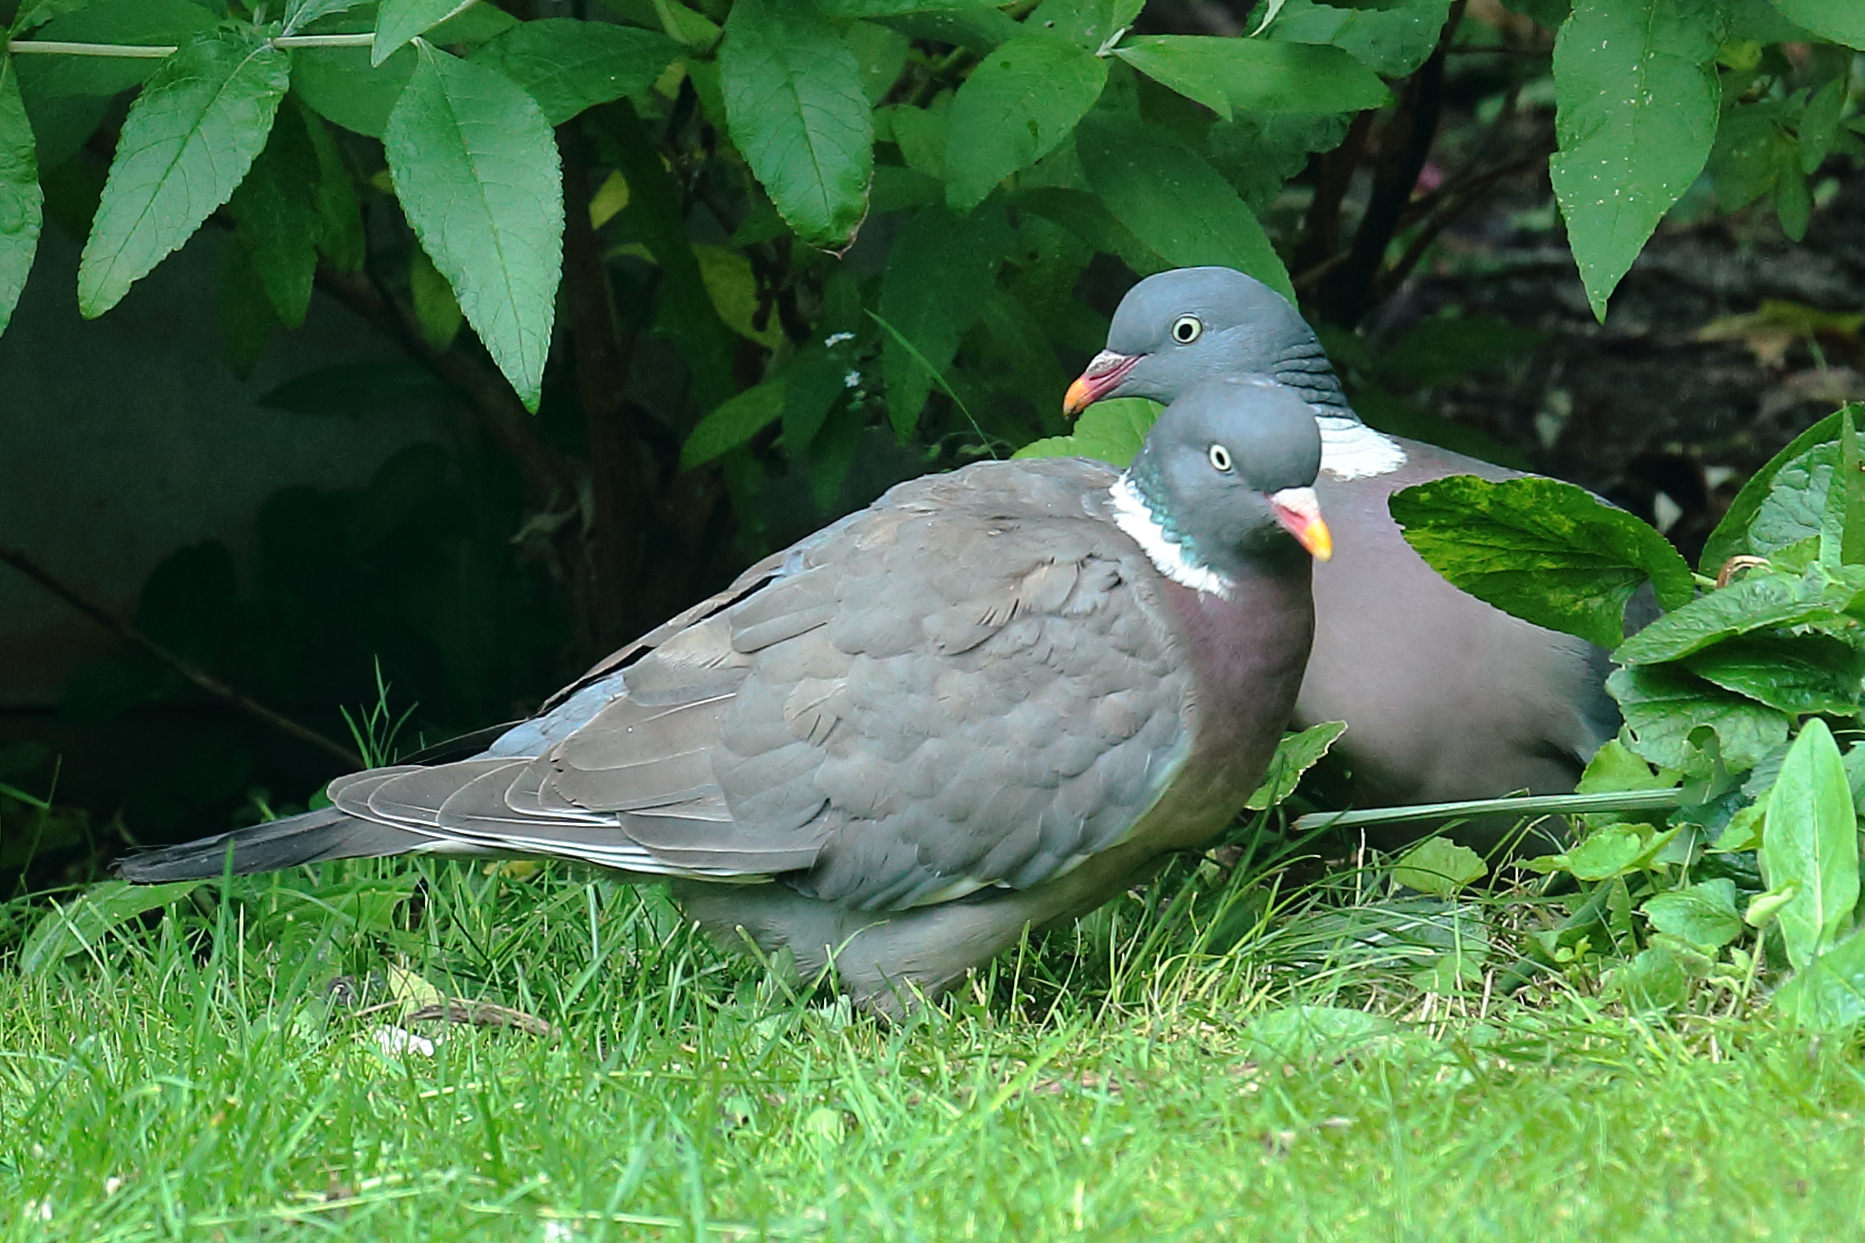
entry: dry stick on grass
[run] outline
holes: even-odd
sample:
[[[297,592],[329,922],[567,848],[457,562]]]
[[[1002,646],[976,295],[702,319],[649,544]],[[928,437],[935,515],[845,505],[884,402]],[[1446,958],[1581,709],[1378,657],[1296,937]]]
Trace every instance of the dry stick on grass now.
[[[200,667],[155,642],[130,623],[119,618],[83,596],[18,549],[0,546],[0,564],[10,565],[106,629],[148,652],[200,689],[224,703],[340,760],[355,770],[366,766],[359,755],[314,729],[262,705]]]

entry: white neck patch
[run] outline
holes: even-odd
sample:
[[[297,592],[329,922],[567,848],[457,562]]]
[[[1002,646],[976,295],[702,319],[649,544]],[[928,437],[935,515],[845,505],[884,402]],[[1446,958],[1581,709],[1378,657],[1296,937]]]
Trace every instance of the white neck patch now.
[[[1114,523],[1141,547],[1157,570],[1171,580],[1194,590],[1211,594],[1225,600],[1230,599],[1232,584],[1220,574],[1191,560],[1181,545],[1170,540],[1127,475],[1123,473],[1110,488]]]
[[[1323,445],[1322,468],[1325,473],[1339,480],[1350,480],[1387,474],[1405,464],[1408,456],[1396,441],[1354,419],[1333,415],[1320,415],[1317,420],[1321,431]]]

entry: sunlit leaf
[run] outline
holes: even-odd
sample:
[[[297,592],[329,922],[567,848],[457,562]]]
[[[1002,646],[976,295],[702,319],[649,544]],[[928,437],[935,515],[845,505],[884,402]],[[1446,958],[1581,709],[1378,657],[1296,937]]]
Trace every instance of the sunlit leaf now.
[[[1137,454],[1161,407],[1157,403],[1141,398],[1119,398],[1096,402],[1080,416],[1070,434],[1037,440],[1017,451],[1014,456],[1020,458],[1076,456],[1096,459],[1124,469]]]
[[[784,413],[784,381],[779,377],[738,394],[708,413],[695,427],[682,448],[681,468],[689,471],[747,442],[761,430],[778,420]]]
[[[1146,36],[1124,40],[1114,54],[1155,80],[1229,118],[1233,109],[1254,113],[1333,113],[1383,106],[1392,96],[1376,74],[1341,48],[1303,43],[1202,36]]]
[[[379,66],[391,55],[414,38],[435,26],[452,14],[470,4],[473,0],[380,0],[375,29],[375,38],[370,50],[372,64]]]
[[[1790,749],[1769,798],[1760,856],[1764,877],[1771,888],[1796,887],[1794,897],[1775,914],[1790,963],[1799,970],[1828,949],[1851,924],[1859,892],[1858,824],[1839,749],[1823,719],[1809,718]]]
[[[1332,745],[1348,728],[1344,722],[1329,720],[1283,737],[1272,757],[1263,782],[1245,803],[1247,810],[1263,810],[1281,803],[1294,792],[1304,774],[1326,756]],[[1112,405],[1132,399],[1116,399],[1093,406],[1082,417],[1083,424],[1102,405]]]
[[[1700,731],[1713,735],[1727,769],[1738,772],[1751,767],[1787,737],[1788,724],[1785,714],[1714,686],[1670,665],[1616,670],[1607,680],[1607,689],[1619,703],[1636,752],[1653,763],[1678,771],[1702,772],[1706,767],[1705,754],[1693,737]]]
[[[1001,179],[1038,161],[1066,137],[1099,96],[1106,79],[1106,62],[1062,38],[1040,30],[1012,39],[986,56],[958,90],[947,118],[945,170],[948,202],[955,210],[968,210],[984,199]]]
[[[1733,880],[1718,878],[1674,890],[1662,892],[1646,900],[1641,909],[1656,930],[1681,937],[1695,945],[1716,949],[1736,939],[1746,930],[1736,902],[1736,890]]]

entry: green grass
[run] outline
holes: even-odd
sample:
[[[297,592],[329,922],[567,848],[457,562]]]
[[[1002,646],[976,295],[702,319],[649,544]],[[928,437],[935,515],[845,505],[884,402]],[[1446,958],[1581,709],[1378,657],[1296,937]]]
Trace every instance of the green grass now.
[[[823,994],[795,995],[756,964],[722,954],[690,932],[662,897],[548,872],[529,878],[422,862],[342,867],[217,886],[44,971],[0,965],[0,1240],[85,1239],[964,1239],[1606,1239],[1859,1237],[1865,1214],[1865,1061],[1850,1044],[1777,1030],[1734,995],[1705,991],[1689,1013],[1644,1021],[1559,982],[1511,999],[1492,972],[1451,997],[1419,992],[1406,966],[1315,949],[1332,914],[1234,887],[1224,900],[1123,899],[1070,935],[995,964],[967,990],[897,1027],[852,1014]],[[365,1015],[325,1000],[332,976],[380,974],[395,956],[450,991],[515,1006],[558,1025],[550,1039],[500,1027],[425,1024],[434,1054],[384,1055],[373,1034],[394,1011]]]

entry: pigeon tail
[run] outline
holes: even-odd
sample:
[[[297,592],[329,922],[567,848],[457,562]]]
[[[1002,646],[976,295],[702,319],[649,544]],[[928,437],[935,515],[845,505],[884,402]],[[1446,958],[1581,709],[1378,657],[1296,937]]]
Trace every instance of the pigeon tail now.
[[[398,855],[434,846],[432,836],[359,819],[332,806],[179,845],[148,850],[117,860],[112,869],[119,878],[136,883],[154,883],[219,877],[226,871],[228,852],[232,853],[232,874],[243,875],[331,859]]]

